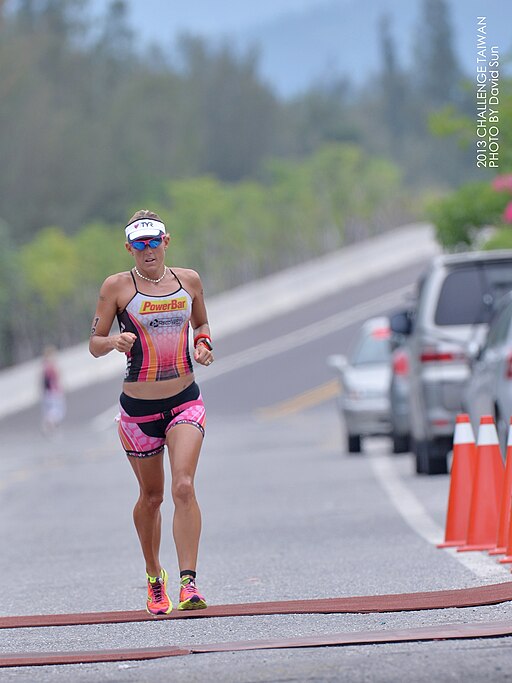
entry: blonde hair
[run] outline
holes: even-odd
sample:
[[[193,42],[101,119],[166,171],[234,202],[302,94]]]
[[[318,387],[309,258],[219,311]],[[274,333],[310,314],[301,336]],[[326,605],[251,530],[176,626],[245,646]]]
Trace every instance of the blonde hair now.
[[[159,221],[163,223],[162,219],[160,218],[158,214],[147,209],[143,209],[136,212],[129,220],[127,224],[128,225],[137,220],[147,219]]]

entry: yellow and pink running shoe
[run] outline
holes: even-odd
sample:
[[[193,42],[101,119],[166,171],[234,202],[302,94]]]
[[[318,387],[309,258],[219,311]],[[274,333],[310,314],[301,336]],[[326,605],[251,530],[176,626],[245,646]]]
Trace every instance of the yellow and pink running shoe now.
[[[150,577],[146,572],[148,587],[148,594],[146,608],[149,613],[154,615],[169,614],[172,610],[172,603],[167,594],[166,588],[167,588],[168,575],[165,569],[161,568],[161,577]]]
[[[187,610],[204,609],[208,606],[205,599],[199,592],[195,584],[195,579],[190,576],[183,576],[180,581],[180,593],[178,609],[181,610]]]

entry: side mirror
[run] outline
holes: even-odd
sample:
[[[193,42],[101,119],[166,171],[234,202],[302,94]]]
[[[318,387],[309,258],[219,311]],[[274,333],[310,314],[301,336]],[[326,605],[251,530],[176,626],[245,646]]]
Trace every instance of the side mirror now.
[[[341,372],[348,366],[348,362],[347,358],[343,355],[330,355],[327,359],[327,364],[332,367]]]
[[[470,364],[475,362],[479,360],[482,354],[483,348],[477,341],[473,340],[467,345],[466,349]]]
[[[400,335],[407,336],[411,334],[412,330],[412,318],[411,311],[407,310],[403,310],[405,311],[400,311],[390,316],[390,327],[393,333]]]

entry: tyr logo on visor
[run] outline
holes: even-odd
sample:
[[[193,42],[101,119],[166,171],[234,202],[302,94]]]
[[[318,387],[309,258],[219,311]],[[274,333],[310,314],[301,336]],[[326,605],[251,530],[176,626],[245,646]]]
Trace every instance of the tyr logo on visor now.
[[[161,237],[166,234],[166,230],[165,226],[161,221],[149,219],[143,220],[136,220],[126,226],[125,231],[126,237],[129,242],[140,241],[140,238],[145,238],[147,239],[155,237]]]

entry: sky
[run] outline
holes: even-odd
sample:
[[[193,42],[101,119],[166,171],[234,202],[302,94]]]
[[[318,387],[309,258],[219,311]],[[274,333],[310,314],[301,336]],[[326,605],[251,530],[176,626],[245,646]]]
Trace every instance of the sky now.
[[[189,30],[203,34],[215,34],[240,31],[252,25],[265,22],[287,12],[298,11],[325,4],[326,0],[171,0],[146,0],[142,3],[138,0],[127,0],[133,22],[144,22],[144,13],[149,21],[155,20],[164,7],[167,26],[170,35],[183,30]],[[109,0],[91,0],[91,6],[101,13],[109,5]],[[169,12],[169,4],[173,10]]]

